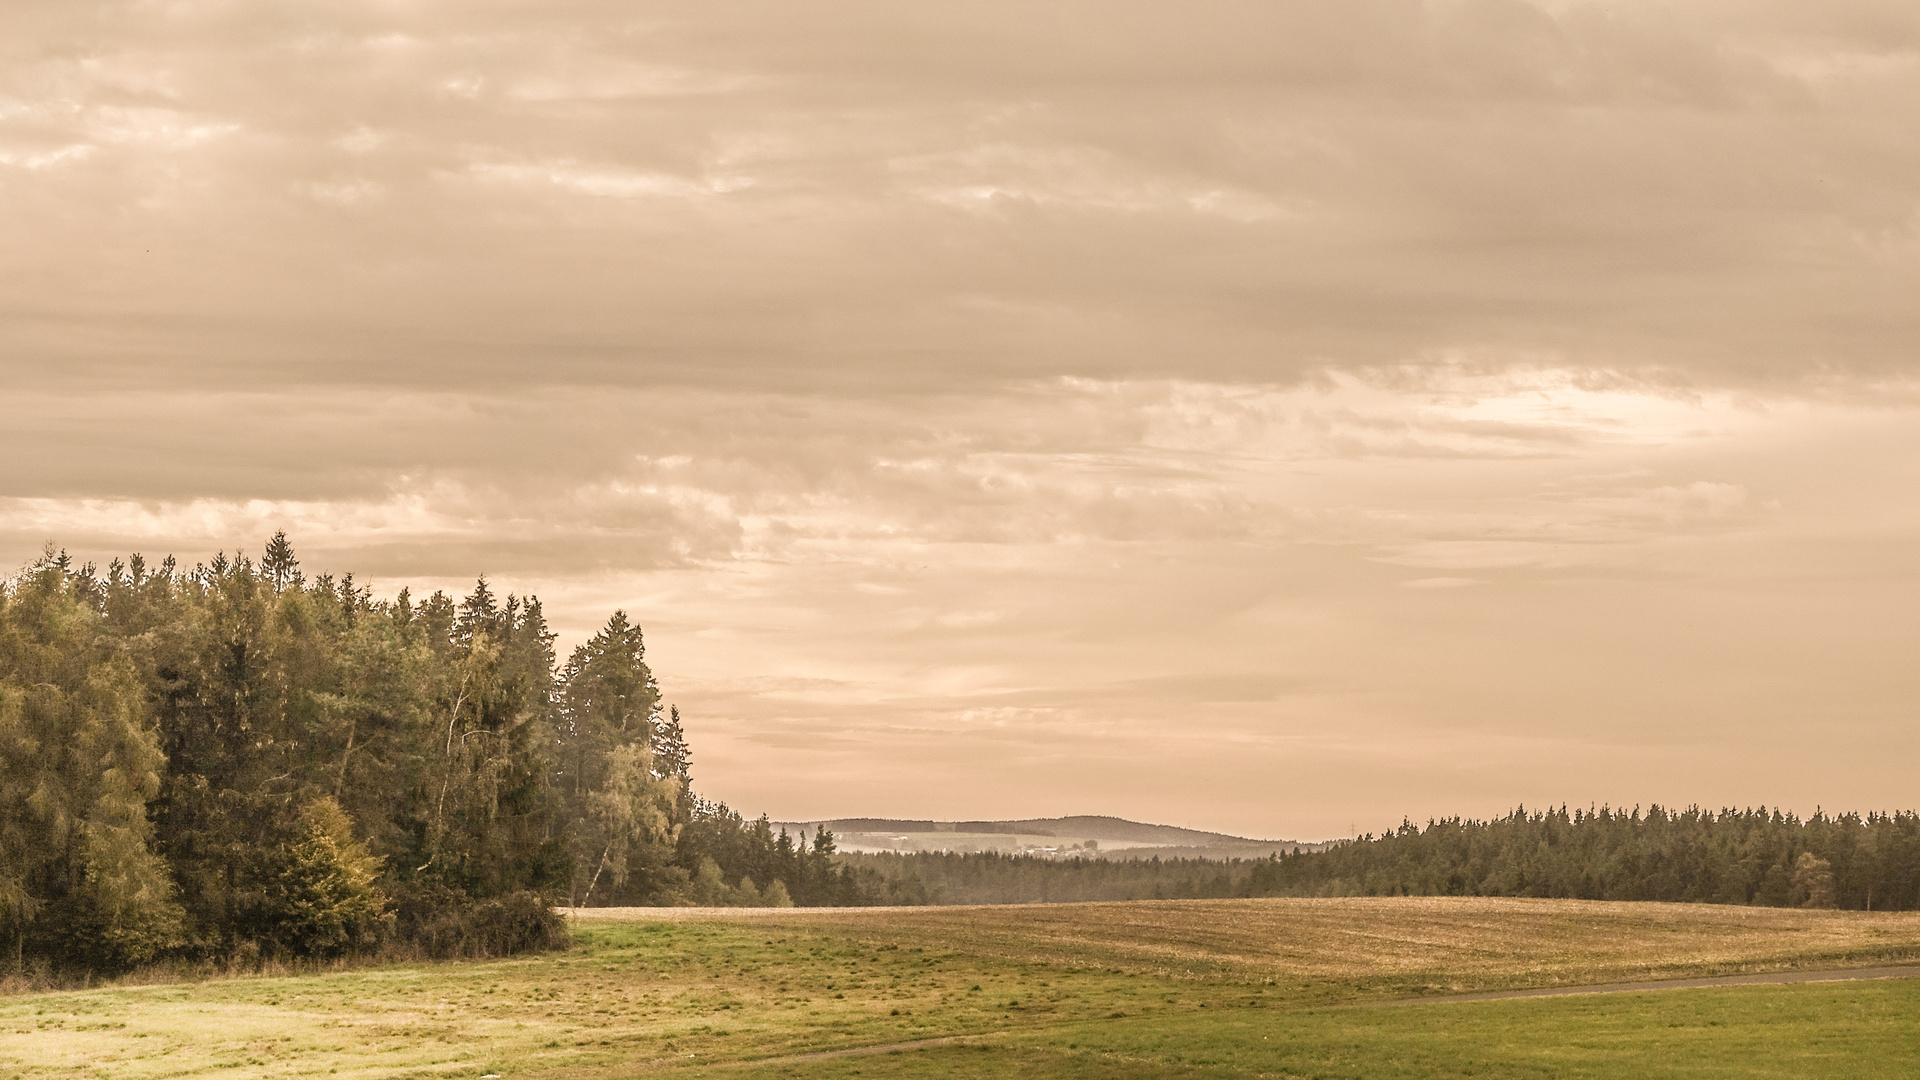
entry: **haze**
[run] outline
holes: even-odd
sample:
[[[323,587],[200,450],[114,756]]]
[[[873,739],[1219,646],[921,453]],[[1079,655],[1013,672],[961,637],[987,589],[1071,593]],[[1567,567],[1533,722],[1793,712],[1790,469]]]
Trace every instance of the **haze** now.
[[[1920,636],[1920,9],[1909,3],[1400,2],[1088,3],[137,2],[9,1],[0,17],[0,555],[17,567],[51,540],[84,558],[249,551],[284,527],[309,571],[350,571],[388,596],[404,585],[540,594],[568,649],[620,607],[646,627],[653,668],[685,716],[702,791],[773,817],[1011,818],[1101,813],[1255,836],[1313,839],[1550,803],[1774,804],[1801,812],[1913,807]]]

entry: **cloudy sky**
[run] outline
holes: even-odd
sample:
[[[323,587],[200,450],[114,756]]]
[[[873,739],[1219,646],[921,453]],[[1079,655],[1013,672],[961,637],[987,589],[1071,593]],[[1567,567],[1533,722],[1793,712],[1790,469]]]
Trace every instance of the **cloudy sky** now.
[[[8,0],[0,26],[0,561],[18,567],[51,540],[85,557],[250,550],[284,527],[310,570],[352,571],[388,596],[403,584],[538,593],[569,648],[620,607],[643,623],[657,674],[687,717],[700,787],[755,815],[967,817],[1105,813],[1261,836],[1315,838],[1558,802],[1913,808],[1920,794],[1920,137],[1920,10],[1909,1],[1397,0],[818,2]]]

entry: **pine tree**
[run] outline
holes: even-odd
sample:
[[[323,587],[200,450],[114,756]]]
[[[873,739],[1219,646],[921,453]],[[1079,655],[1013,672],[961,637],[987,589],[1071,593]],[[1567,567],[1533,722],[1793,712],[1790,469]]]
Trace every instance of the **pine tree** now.
[[[680,715],[676,706],[671,706],[666,719],[656,722],[654,730],[654,767],[658,776],[665,777],[676,777],[686,786],[691,787],[690,765],[691,753],[685,738]]]
[[[275,593],[302,585],[303,581],[293,549],[284,531],[280,530],[269,540],[261,557],[259,567],[260,573]]]
[[[453,640],[457,645],[468,645],[482,635],[499,640],[504,638],[501,613],[485,577],[481,576],[477,581],[474,591],[460,604],[453,628]]]

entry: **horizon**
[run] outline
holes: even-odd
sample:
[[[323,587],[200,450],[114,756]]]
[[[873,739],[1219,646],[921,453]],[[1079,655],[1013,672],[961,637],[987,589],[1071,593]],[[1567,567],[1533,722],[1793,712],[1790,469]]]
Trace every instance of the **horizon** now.
[[[1524,0],[1059,5],[694,5],[373,5],[333,0],[291,9],[25,0],[0,17],[0,281],[2,563],[23,566],[50,540],[82,560],[253,552],[284,528],[307,572],[353,573],[362,585],[539,595],[565,655],[621,609],[645,630],[648,663],[685,718],[700,791],[754,816],[1053,817],[1088,811],[1250,837],[1326,838],[1536,805],[1913,808],[1920,634],[1920,146],[1920,16],[1870,0],[1687,7]]]

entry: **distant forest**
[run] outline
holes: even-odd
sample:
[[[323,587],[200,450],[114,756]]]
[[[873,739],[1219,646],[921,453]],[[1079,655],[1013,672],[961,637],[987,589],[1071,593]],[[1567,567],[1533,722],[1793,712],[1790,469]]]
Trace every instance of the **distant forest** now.
[[[641,629],[620,612],[560,664],[537,598],[496,597],[482,578],[469,596],[377,599],[349,575],[305,577],[283,533],[256,558],[221,556],[190,569],[131,556],[100,569],[52,550],[0,587],[0,969],[106,970],[158,962],[223,963],[360,954],[492,955],[564,945],[565,928],[553,905],[840,905],[1025,902],[1240,896],[1463,895],[1688,901],[1887,910],[1920,908],[1920,818],[1913,814],[1798,818],[1775,811],[1518,812],[1491,822],[1444,820],[1305,852],[1252,861],[1054,859],[986,854],[840,855],[826,829],[806,841],[695,794],[683,725],[646,664]]]
[[[1445,895],[1665,901],[1872,910],[1920,910],[1920,815],[1913,813],[1798,817],[1775,810],[1670,811],[1656,806],[1646,811],[1517,811],[1493,821],[1449,819],[1300,852],[1251,861],[1050,859],[1030,856],[925,853],[842,856],[842,860],[924,894],[934,903],[1012,903],[1177,898]]]
[[[483,578],[463,600],[440,594],[378,601],[349,575],[305,577],[283,533],[256,559],[221,556],[190,569],[131,556],[98,570],[52,550],[0,587],[0,966],[111,970],[156,961],[335,956],[401,948],[431,955],[497,954],[564,943],[564,926],[550,904],[862,904],[923,900],[921,892],[837,862],[830,832],[804,846],[691,791],[690,755],[677,710],[665,709],[637,627],[621,612],[560,664],[537,598],[496,597]]]

